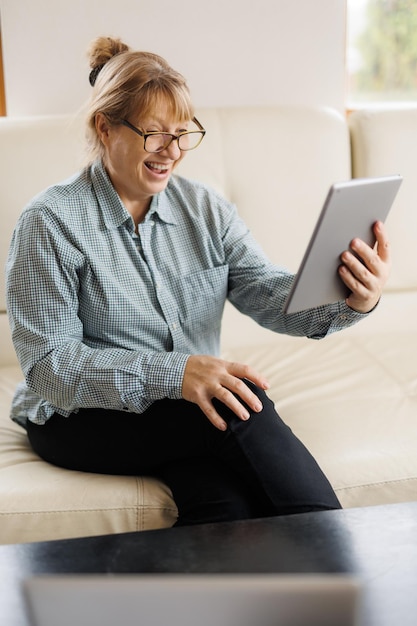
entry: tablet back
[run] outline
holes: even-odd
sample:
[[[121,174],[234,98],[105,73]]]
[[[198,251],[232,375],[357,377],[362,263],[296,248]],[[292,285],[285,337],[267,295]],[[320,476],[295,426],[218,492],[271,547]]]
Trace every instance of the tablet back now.
[[[385,221],[402,181],[402,176],[396,175],[373,178],[354,179],[344,182],[334,184],[330,189],[290,292],[284,307],[284,313],[292,313],[345,299],[348,294],[348,290],[340,278],[337,271],[340,264],[340,254],[349,247],[351,242],[356,236],[373,247],[375,240],[372,228],[376,221]]]

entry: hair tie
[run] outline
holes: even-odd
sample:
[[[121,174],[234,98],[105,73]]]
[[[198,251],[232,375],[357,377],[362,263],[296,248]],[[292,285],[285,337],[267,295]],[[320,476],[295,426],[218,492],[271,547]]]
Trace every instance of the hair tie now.
[[[94,86],[98,75],[104,66],[104,64],[102,64],[97,66],[92,69],[89,75],[89,81],[91,86]]]

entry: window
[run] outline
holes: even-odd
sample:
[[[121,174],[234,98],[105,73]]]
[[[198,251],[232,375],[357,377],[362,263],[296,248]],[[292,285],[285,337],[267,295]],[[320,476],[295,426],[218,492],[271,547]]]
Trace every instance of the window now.
[[[367,103],[400,102],[417,102],[417,0],[347,0],[347,63],[348,85],[348,108]]]

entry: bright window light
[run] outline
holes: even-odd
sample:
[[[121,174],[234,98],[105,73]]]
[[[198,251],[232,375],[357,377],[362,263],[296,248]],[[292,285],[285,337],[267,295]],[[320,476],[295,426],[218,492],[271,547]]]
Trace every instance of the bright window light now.
[[[417,0],[347,0],[347,64],[348,86],[348,107],[353,108],[362,104],[402,102],[406,103],[417,102]]]

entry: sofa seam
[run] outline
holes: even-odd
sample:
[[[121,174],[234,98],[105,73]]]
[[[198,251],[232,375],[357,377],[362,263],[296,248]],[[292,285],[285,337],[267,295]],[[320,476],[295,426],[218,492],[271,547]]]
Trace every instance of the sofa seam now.
[[[57,510],[24,511],[4,512],[0,512],[0,517],[4,517],[16,515],[33,515],[56,514],[64,514],[75,513],[79,514],[100,513],[112,512],[133,511],[137,511],[137,507],[130,507],[117,508],[79,509]],[[173,511],[176,509],[169,507],[161,507],[149,505],[142,506],[148,510],[169,511]]]
[[[144,509],[143,499],[144,498],[140,499],[140,487],[142,487],[142,494],[143,492],[143,485],[141,477],[137,475],[136,480],[136,530],[140,531],[143,523],[143,507]]]
[[[334,491],[345,491],[354,489],[358,489],[376,486],[389,485],[395,483],[399,483],[415,481],[417,480],[417,476],[411,477],[402,479],[388,480],[369,483],[363,484],[354,485],[345,487],[336,487]]]

